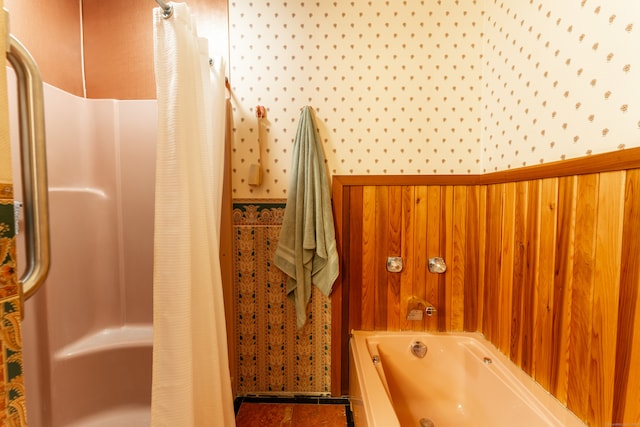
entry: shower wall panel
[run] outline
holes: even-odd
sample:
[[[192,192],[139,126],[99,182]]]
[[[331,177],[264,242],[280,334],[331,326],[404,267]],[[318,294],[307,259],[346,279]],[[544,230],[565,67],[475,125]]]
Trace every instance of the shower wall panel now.
[[[109,360],[101,351],[112,346],[128,351],[117,357],[137,357],[128,361],[138,372],[150,375],[150,336],[152,317],[153,227],[156,121],[156,101],[91,100],[75,96],[45,84],[45,103],[52,244],[52,268],[45,285],[25,306],[25,318],[23,323],[24,353],[30,425],[65,425],[72,418],[107,410],[109,399],[81,410],[78,397],[59,390],[66,390],[74,384],[87,384],[87,377],[76,364],[77,354],[88,354],[90,360],[101,363]],[[105,394],[124,400],[119,384],[110,389],[105,380],[97,380]],[[142,391],[142,401],[150,396],[144,386],[131,381],[126,387]],[[87,390],[75,389],[87,402],[90,394]],[[118,367],[105,376],[116,382]],[[12,125],[12,141],[17,139],[17,127]],[[92,371],[104,374],[104,368],[97,366]],[[143,349],[126,350],[131,344]],[[16,182],[16,195],[20,193]]]

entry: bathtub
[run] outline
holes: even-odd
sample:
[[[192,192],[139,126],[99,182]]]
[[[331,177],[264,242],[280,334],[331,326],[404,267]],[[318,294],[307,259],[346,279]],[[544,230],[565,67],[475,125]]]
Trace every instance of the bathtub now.
[[[575,415],[498,351],[479,333],[448,334],[379,332],[353,331],[350,343],[350,403],[356,427],[410,427],[433,426],[438,427],[491,426],[495,427],[586,426]],[[422,359],[412,354],[412,346],[417,342],[425,343],[427,351]]]

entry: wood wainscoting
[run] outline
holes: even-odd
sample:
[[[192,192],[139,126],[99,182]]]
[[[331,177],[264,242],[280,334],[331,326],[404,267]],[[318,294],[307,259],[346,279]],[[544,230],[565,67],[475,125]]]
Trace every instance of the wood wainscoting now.
[[[376,330],[479,331],[512,360],[587,423],[594,426],[640,422],[640,309],[637,303],[640,280],[640,149],[632,149],[521,169],[482,175],[428,176],[334,176],[333,197],[337,236],[341,259],[341,274],[332,291],[332,394],[348,394],[348,338],[351,329]],[[413,296],[429,301],[437,307],[437,315],[418,321],[407,320],[408,301]],[[449,267],[444,274],[428,273],[428,258],[442,256]],[[385,267],[388,256],[402,256],[404,265],[400,273],[389,273]]]

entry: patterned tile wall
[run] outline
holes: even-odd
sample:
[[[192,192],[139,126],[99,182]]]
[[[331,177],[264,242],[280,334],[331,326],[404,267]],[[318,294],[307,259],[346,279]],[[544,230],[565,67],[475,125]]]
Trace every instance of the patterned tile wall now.
[[[12,185],[0,183],[0,334],[1,338],[0,343],[0,426],[27,426],[22,356],[22,341],[20,332],[21,308],[17,278],[16,252],[14,219],[13,190]]]
[[[284,213],[285,201],[258,202],[254,200],[246,203],[239,201],[234,204],[233,214],[234,240],[234,268],[236,364],[237,395],[258,394],[327,394],[330,390],[330,317],[331,313],[330,300],[313,287],[306,325],[301,330],[296,329],[295,306],[287,299],[285,289],[286,277],[272,262],[273,254],[277,245]]]
[[[478,173],[507,169],[640,145],[640,108],[635,101],[640,93],[639,37],[640,4],[636,0],[574,1],[534,0],[511,2],[497,0],[347,1],[229,1],[230,44],[230,77],[233,93],[235,129],[233,160],[233,189],[235,198],[281,198],[286,192],[291,149],[301,106],[313,106],[331,174]],[[261,133],[264,180],[259,188],[247,185],[249,166],[258,162],[258,129],[255,106],[264,105],[268,113]]]

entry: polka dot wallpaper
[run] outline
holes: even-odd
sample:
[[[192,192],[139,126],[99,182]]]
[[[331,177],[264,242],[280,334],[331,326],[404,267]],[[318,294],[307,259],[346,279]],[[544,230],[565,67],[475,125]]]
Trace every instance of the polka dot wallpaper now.
[[[634,0],[595,1],[591,0],[561,1],[521,1],[515,9],[504,0],[485,2],[483,50],[482,172],[489,172],[611,151],[640,145],[640,42],[640,3]]]
[[[229,0],[230,55],[229,72],[234,110],[233,198],[286,198],[292,149],[301,106],[313,107],[330,174],[461,174],[490,172],[640,145],[640,111],[633,99],[640,99],[639,46],[640,5],[634,0],[580,0],[561,2],[548,0],[509,2],[495,0],[317,1],[273,1]],[[263,177],[258,186],[250,173],[260,163]],[[264,118],[257,118],[258,106],[266,108]]]

